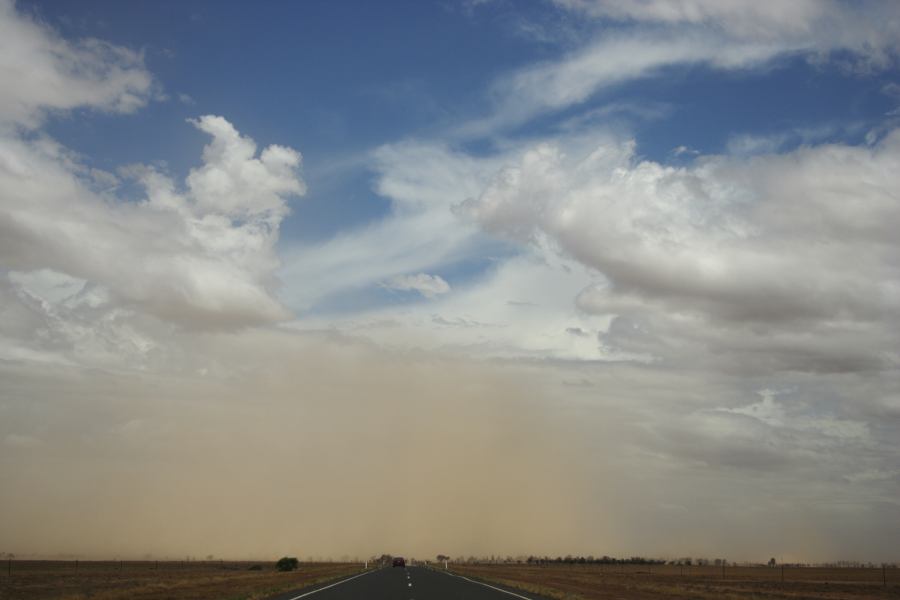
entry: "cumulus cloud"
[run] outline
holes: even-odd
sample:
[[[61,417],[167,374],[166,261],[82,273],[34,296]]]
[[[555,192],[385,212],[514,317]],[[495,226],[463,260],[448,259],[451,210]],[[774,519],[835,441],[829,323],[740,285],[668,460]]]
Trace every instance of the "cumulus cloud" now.
[[[0,136],[0,263],[5,269],[1,291],[8,302],[0,329],[18,341],[5,345],[10,352],[41,352],[74,344],[85,335],[93,337],[108,324],[110,334],[124,329],[113,325],[130,314],[146,315],[185,327],[237,327],[283,319],[289,314],[273,296],[278,261],[274,252],[280,223],[288,211],[287,200],[306,191],[298,172],[301,156],[292,149],[272,144],[258,154],[254,141],[239,134],[225,118],[209,115],[190,122],[212,138],[203,151],[203,164],[191,170],[182,187],[156,168],[138,165],[122,169],[121,176],[136,179],[147,190],[144,200],[124,202],[114,195],[121,181],[116,175],[87,165],[80,157],[35,128],[52,112],[77,108],[122,112],[134,111],[153,96],[156,85],[136,52],[96,40],[68,41],[3,0],[0,6],[0,119],[5,125]],[[45,323],[43,336],[27,336],[15,319]]]
[[[758,344],[782,348],[791,368],[889,368],[897,365],[890,337],[895,334],[900,294],[895,256],[899,250],[892,231],[900,222],[900,208],[892,192],[900,183],[892,166],[900,153],[900,134],[894,132],[873,148],[827,145],[743,161],[727,157],[705,157],[689,167],[673,167],[635,158],[633,142],[603,141],[589,154],[570,156],[560,145],[542,144],[525,153],[519,164],[503,170],[479,198],[463,203],[462,208],[488,229],[532,244],[544,236],[566,253],[602,274],[607,280],[581,294],[579,306],[591,312],[637,316],[655,324],[660,352],[668,335],[701,341],[719,350],[745,345],[748,353]],[[714,341],[725,330],[740,331],[740,335]],[[633,343],[645,345],[650,334],[641,334]],[[623,345],[629,336],[616,333]]]
[[[128,113],[138,109],[158,93],[154,79],[144,67],[141,53],[96,39],[87,39],[74,42],[62,39],[54,30],[17,10],[12,0],[0,0],[0,79],[3,83],[3,90],[0,94],[0,124],[12,124],[33,127],[39,124],[48,112],[68,110],[81,107],[113,112]]]
[[[192,199],[198,210],[204,213],[217,213],[235,220],[246,220],[259,219],[267,224],[276,226],[288,211],[283,197],[305,193],[305,185],[297,176],[296,170],[301,160],[300,154],[291,148],[271,144],[256,158],[257,148],[252,139],[240,135],[234,127],[223,117],[208,115],[190,122],[196,127],[211,136],[212,140],[203,150],[204,165],[191,171],[186,181]],[[154,180],[151,185],[158,183]]]
[[[401,291],[415,291],[429,299],[449,292],[451,288],[447,282],[439,276],[420,273],[413,275],[403,275],[392,278],[386,281],[382,284],[385,288]]]
[[[134,166],[124,172],[145,186],[146,200],[130,204],[95,192],[85,180],[84,168],[57,144],[45,138],[34,141],[13,137],[0,138],[0,256],[8,269],[25,272],[51,270],[104,288],[116,306],[137,309],[186,327],[233,327],[282,319],[288,314],[271,293],[278,262],[274,252],[280,222],[287,212],[287,198],[305,191],[297,172],[301,155],[290,149],[272,145],[256,157],[256,146],[250,138],[241,137],[223,117],[204,116],[193,124],[213,137],[204,150],[204,164],[190,171],[183,191],[164,173],[150,167]]]

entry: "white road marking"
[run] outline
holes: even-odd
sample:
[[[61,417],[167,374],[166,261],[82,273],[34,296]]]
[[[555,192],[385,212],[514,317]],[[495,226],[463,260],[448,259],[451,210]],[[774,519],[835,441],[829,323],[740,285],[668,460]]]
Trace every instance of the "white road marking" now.
[[[287,600],[298,600],[305,597],[350,581],[351,580],[373,572],[375,571],[368,571],[348,578],[318,589],[299,595]]]
[[[532,600],[531,598],[506,590],[481,582],[474,580],[468,578],[463,576],[450,573],[444,571],[445,574],[455,577],[463,579],[472,583],[478,584],[515,597],[519,598],[523,600]]]

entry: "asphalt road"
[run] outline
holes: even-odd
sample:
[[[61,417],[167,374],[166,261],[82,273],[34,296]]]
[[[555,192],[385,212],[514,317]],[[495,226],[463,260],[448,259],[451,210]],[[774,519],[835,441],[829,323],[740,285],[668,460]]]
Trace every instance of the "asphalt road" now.
[[[461,577],[421,567],[387,567],[347,578],[315,588],[304,589],[273,596],[270,600],[469,600],[546,600],[538,596],[504,589],[500,586],[478,582]]]

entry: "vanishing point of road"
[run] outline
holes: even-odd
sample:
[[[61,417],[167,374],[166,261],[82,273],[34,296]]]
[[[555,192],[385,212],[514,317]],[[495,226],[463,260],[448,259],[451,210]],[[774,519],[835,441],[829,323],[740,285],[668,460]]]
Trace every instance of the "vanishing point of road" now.
[[[388,567],[366,572],[316,587],[293,591],[273,596],[270,600],[489,600],[545,600],[541,597],[528,593],[522,593],[437,570],[420,567],[409,567],[401,568]]]

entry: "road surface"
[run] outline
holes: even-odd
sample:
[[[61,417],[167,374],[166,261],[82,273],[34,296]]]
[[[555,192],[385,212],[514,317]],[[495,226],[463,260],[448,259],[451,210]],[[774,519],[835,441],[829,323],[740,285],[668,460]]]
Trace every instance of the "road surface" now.
[[[491,600],[546,600],[538,596],[472,580],[463,577],[421,567],[388,567],[370,571],[316,587],[293,591],[273,596],[270,600]]]

